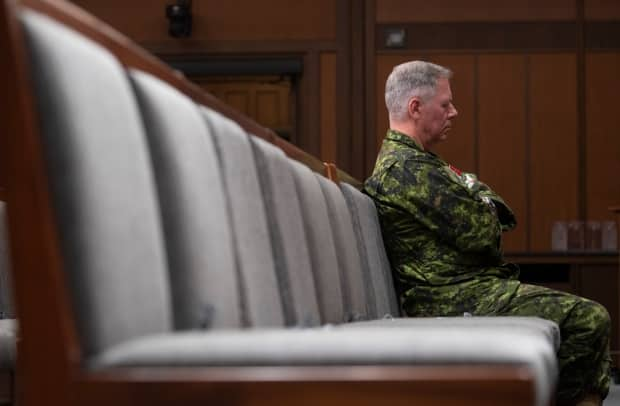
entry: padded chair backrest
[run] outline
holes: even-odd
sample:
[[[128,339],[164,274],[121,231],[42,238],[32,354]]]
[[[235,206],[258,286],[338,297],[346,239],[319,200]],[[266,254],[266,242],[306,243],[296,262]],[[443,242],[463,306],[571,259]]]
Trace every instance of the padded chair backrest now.
[[[313,272],[322,322],[335,324],[340,323],[345,319],[343,297],[337,255],[326,202],[319,183],[313,172],[306,166],[294,160],[289,160],[291,164],[298,194],[302,208],[301,212],[308,243]]]
[[[214,139],[224,186],[230,208],[236,251],[236,259],[240,272],[240,278],[244,307],[247,311],[247,323],[251,326],[260,327],[281,326],[285,323],[275,264],[263,197],[263,192],[259,183],[253,151],[249,137],[237,124],[217,113],[202,106],[201,111]]]
[[[12,279],[10,275],[10,258],[8,240],[6,204],[0,201],[0,319],[9,318],[14,318],[15,316],[13,303],[12,286]]]
[[[176,329],[221,328],[241,327],[242,302],[240,295],[230,218],[213,141],[197,105],[191,100],[167,84],[148,74],[138,71],[131,71],[130,75],[142,113],[147,133],[156,178],[167,250]]]
[[[341,183],[340,186],[350,210],[357,239],[359,251],[366,260],[362,262],[366,276],[366,280],[370,280],[374,298],[377,317],[394,316],[399,316],[399,308],[394,288],[390,265],[385,250],[380,228],[376,209],[373,201],[368,197],[349,184]]]
[[[374,302],[367,299],[367,290],[361,263],[361,256],[358,251],[356,239],[350,214],[342,192],[335,183],[317,174],[316,176],[319,181],[326,202],[336,249],[341,279],[342,292],[344,296],[346,321],[364,320],[369,318],[372,313],[369,309],[369,304]]]
[[[63,263],[66,273],[79,335],[85,355],[92,355],[110,346],[134,337],[171,330],[172,320],[166,260],[158,205],[150,158],[138,106],[126,73],[118,62],[110,53],[91,41],[39,14],[27,11],[21,15],[25,32],[36,99],[41,140]]]
[[[287,325],[304,326],[315,326],[320,325],[321,321],[306,235],[301,214],[300,204],[292,173],[292,169],[286,157],[281,149],[257,137],[252,137],[258,173],[265,200],[266,211],[277,273],[284,307],[284,312]]]

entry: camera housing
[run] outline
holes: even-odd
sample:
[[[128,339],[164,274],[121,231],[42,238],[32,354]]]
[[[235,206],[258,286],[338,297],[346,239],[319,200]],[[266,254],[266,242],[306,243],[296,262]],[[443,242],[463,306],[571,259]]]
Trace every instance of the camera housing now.
[[[170,36],[178,38],[183,37],[189,37],[191,34],[192,24],[191,1],[185,0],[180,0],[175,4],[166,5],[166,16],[169,21],[169,27],[168,32]]]

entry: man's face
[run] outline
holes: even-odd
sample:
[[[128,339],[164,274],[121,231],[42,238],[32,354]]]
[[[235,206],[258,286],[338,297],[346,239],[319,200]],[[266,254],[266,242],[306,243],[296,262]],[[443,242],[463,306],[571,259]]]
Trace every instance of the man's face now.
[[[452,94],[448,78],[439,78],[436,84],[436,91],[434,95],[428,99],[421,102],[419,108],[419,119],[418,126],[421,131],[422,140],[425,149],[447,139],[447,134],[451,128],[451,120],[459,114],[452,102]]]

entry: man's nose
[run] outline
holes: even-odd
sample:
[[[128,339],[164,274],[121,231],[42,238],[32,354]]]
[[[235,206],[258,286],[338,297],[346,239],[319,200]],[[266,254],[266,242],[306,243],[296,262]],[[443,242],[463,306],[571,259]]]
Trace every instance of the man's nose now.
[[[451,105],[450,118],[453,118],[457,116],[458,114],[458,112],[454,105]]]

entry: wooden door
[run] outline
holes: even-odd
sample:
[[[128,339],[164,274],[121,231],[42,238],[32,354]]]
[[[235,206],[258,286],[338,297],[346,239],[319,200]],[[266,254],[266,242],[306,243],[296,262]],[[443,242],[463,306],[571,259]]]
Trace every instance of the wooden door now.
[[[291,142],[295,142],[295,126],[294,122],[295,100],[291,76],[266,75],[264,76],[226,76],[190,77],[190,79],[215,96],[244,114],[252,118],[260,124],[273,130],[279,135]]]

